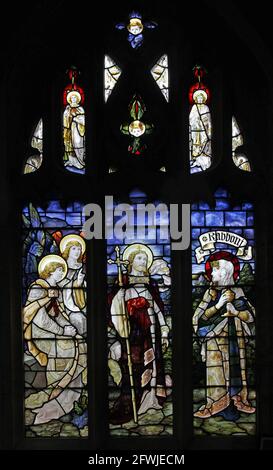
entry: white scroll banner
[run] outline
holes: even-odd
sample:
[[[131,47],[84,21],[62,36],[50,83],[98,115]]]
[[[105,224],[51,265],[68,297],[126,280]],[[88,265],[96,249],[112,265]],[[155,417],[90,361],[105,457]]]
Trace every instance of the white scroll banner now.
[[[252,246],[247,246],[248,242],[245,238],[235,233],[226,231],[219,230],[215,230],[204,233],[199,236],[199,241],[201,246],[195,249],[195,254],[198,265],[199,264],[204,261],[205,257],[209,255],[216,250],[215,243],[225,243],[232,246],[237,248],[236,256],[243,260],[247,261],[252,259]]]

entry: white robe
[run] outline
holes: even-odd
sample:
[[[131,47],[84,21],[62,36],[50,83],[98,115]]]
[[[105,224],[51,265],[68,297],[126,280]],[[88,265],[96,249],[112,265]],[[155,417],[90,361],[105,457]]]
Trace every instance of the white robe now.
[[[64,308],[62,296],[60,293],[57,303],[60,312],[56,317],[53,307],[47,313],[47,308],[52,300],[48,295],[48,290],[51,287],[43,280],[40,279],[31,285],[28,295],[26,305],[23,311],[24,317],[24,326],[25,338],[28,343],[28,349],[41,365],[45,366],[47,386],[42,390],[43,394],[42,402],[38,399],[40,407],[35,405],[35,398],[41,397],[41,392],[35,393],[27,399],[28,405],[36,415],[33,425],[45,423],[53,419],[58,419],[73,410],[74,402],[78,400],[82,392],[83,385],[86,385],[86,373],[87,367],[86,344],[83,338],[78,335],[74,337],[64,335],[64,327],[71,325]]]

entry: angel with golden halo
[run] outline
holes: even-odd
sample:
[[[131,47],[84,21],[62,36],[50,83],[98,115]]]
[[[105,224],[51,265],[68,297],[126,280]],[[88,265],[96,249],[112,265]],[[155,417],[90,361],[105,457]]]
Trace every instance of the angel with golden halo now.
[[[66,96],[66,107],[63,114],[63,134],[65,151],[64,158],[64,163],[66,167],[71,167],[71,169],[83,170],[85,167],[85,112],[82,103],[82,96],[80,92],[75,89],[71,89]]]
[[[27,300],[23,312],[24,337],[26,341],[28,351],[45,370],[45,377],[46,383],[40,391],[29,395],[26,399],[26,408],[32,412],[34,425],[46,423],[54,419],[58,419],[73,410],[74,402],[79,400],[83,388],[86,384],[87,361],[86,354],[86,343],[84,338],[79,334],[67,315],[63,297],[63,291],[60,287],[61,282],[66,278],[68,270],[67,262],[60,256],[51,254],[43,257],[40,261],[38,267],[38,279],[33,282],[28,289]]]
[[[212,123],[211,114],[209,106],[210,98],[210,90],[203,82],[203,78],[207,72],[202,65],[195,65],[193,69],[194,76],[197,82],[190,87],[189,94],[189,98],[191,106],[189,117],[189,146],[191,173],[194,173],[207,170],[212,165],[212,150],[211,146],[212,134]]]
[[[207,169],[211,166],[211,156],[212,158],[211,143],[212,133],[211,114],[207,102],[208,97],[206,91],[202,89],[199,89],[193,92],[193,101],[194,103],[191,109],[189,118],[190,124],[190,161],[191,167],[195,167],[199,169],[199,171],[203,171]]]
[[[121,258],[119,247],[116,247],[116,260],[109,259],[108,263],[118,265],[118,284],[109,296],[110,316],[110,326],[116,331],[115,340],[110,346],[109,355],[110,367],[114,360],[120,367],[120,395],[110,411],[110,421],[113,425],[127,422],[133,418],[136,423],[139,416],[149,409],[161,409],[171,386],[171,378],[165,374],[163,356],[169,345],[169,329],[164,314],[164,306],[158,285],[150,276],[155,275],[164,277],[165,284],[170,285],[170,272],[167,262],[162,259],[154,259],[153,252],[148,246],[141,243],[134,243],[125,247]],[[127,272],[122,272],[121,267],[125,267]]]

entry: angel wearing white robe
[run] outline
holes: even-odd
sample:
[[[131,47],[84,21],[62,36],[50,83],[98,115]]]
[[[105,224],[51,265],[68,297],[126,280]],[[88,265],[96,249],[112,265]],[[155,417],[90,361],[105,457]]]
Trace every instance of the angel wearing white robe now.
[[[202,89],[198,89],[193,94],[194,103],[191,109],[189,117],[189,133],[190,157],[191,173],[198,171],[203,171],[207,169],[211,166],[212,152],[211,148],[212,128],[210,109],[206,103],[207,101],[207,93]]]
[[[63,134],[65,151],[64,158],[65,167],[73,167],[80,170],[84,169],[85,165],[85,113],[84,108],[80,106],[81,100],[81,95],[77,90],[72,90],[67,95],[67,105],[63,114]]]

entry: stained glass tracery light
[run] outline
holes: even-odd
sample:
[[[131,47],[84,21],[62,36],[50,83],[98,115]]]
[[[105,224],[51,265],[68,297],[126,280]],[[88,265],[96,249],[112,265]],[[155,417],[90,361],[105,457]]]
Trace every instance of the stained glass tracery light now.
[[[63,117],[63,131],[64,153],[63,159],[66,169],[72,172],[83,174],[85,173],[85,156],[86,152],[85,143],[85,111],[83,106],[84,102],[84,91],[76,82],[78,76],[78,72],[75,67],[71,67],[68,73],[69,78],[71,82],[65,87],[63,95],[64,108]]]
[[[243,135],[242,134],[236,119],[233,115],[232,120],[232,158],[234,163],[239,169],[244,171],[251,172],[251,165],[249,160],[247,156],[243,153],[238,150],[239,151],[236,151],[238,147],[242,146],[244,143]]]
[[[212,151],[211,147],[212,129],[211,115],[209,107],[210,96],[210,92],[207,86],[204,85],[203,78],[206,72],[202,66],[198,65],[194,67],[194,76],[197,82],[191,86],[189,93],[189,100],[191,107],[189,117],[189,139],[190,161],[190,172],[195,173],[207,170],[211,166],[212,160]]]
[[[144,123],[141,119],[147,109],[141,97],[137,95],[134,95],[129,105],[129,109],[130,115],[132,119],[131,122],[123,124],[120,127],[121,132],[126,135],[131,135],[131,142],[128,147],[128,150],[131,155],[141,155],[147,147],[145,143],[142,142],[142,137],[152,133],[154,127],[153,124]]]
[[[132,48],[136,49],[142,46],[144,39],[143,32],[145,28],[149,29],[153,29],[157,27],[157,23],[153,21],[148,21],[142,22],[142,15],[136,11],[132,11],[129,15],[129,24],[124,23],[120,23],[116,24],[116,29],[120,30],[127,29],[128,31],[128,41]]]
[[[154,79],[161,91],[167,102],[169,101],[169,79],[168,58],[168,54],[163,54],[156,63],[151,69],[151,73]]]
[[[36,171],[41,167],[43,160],[43,121],[41,117],[34,131],[31,141],[31,147],[39,152],[27,158],[27,159],[24,166],[24,174],[26,174],[31,173]]]
[[[122,71],[120,67],[112,60],[110,56],[106,55],[105,54],[104,63],[104,98],[106,103],[121,75]]]

